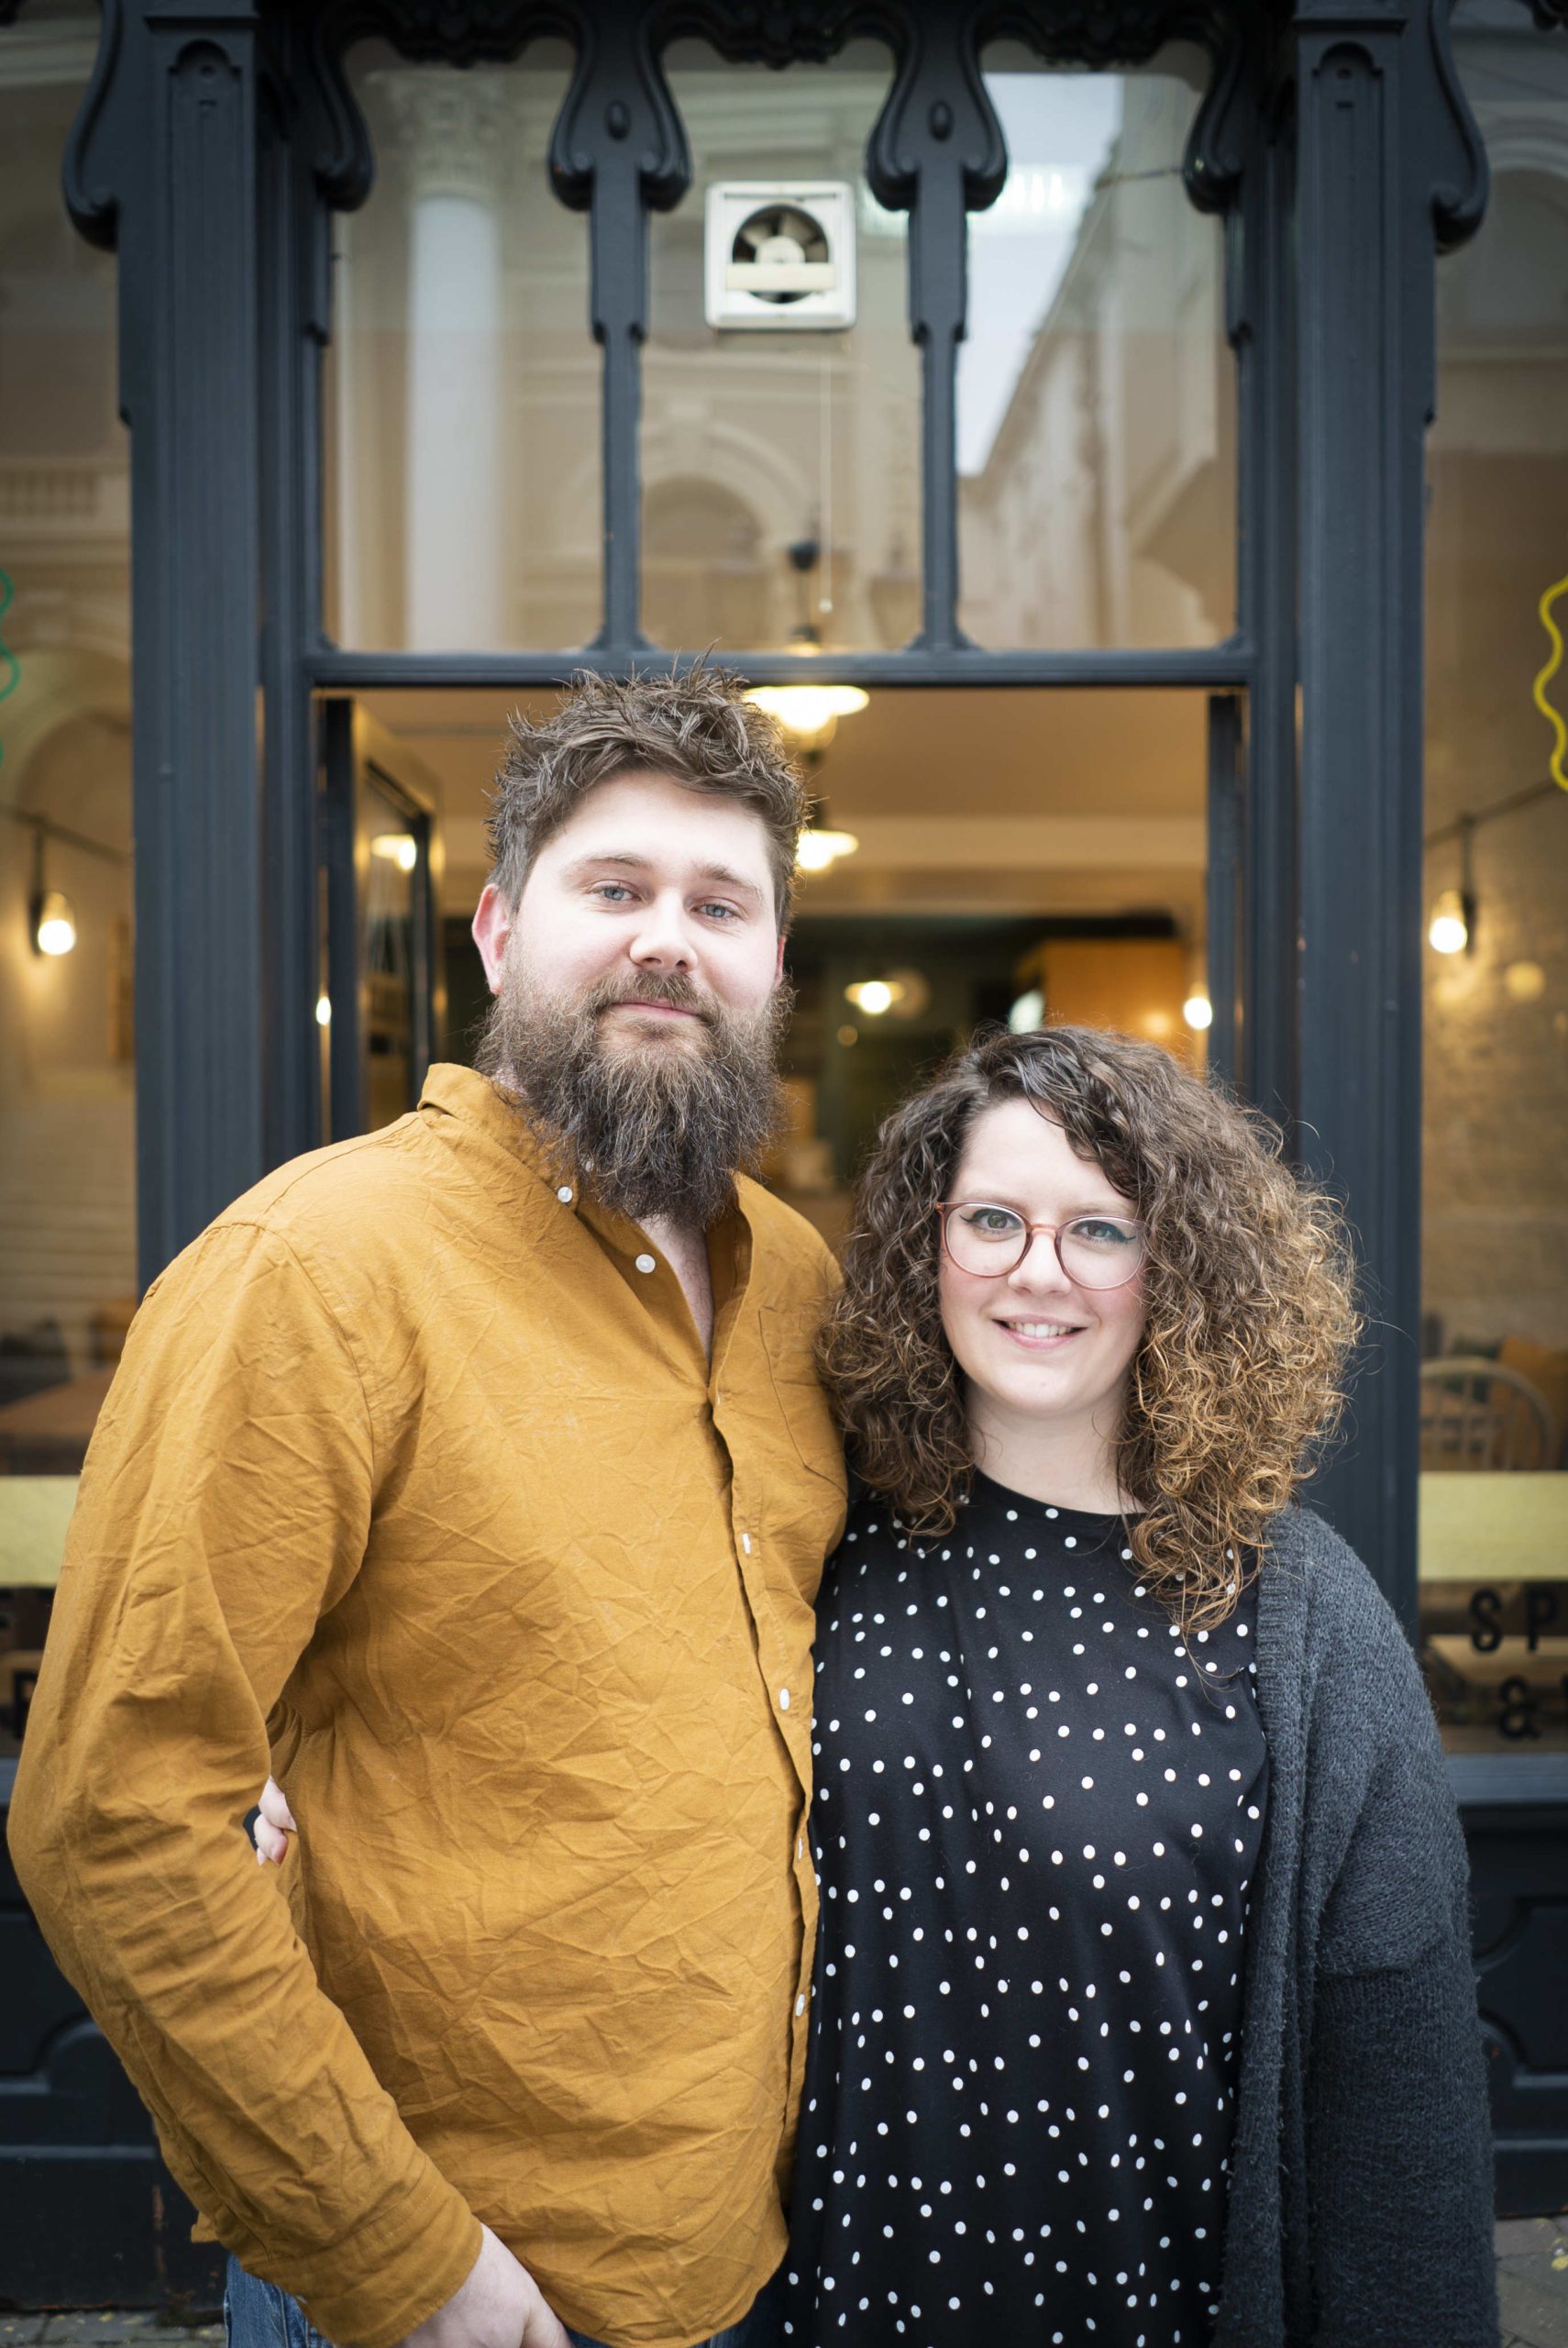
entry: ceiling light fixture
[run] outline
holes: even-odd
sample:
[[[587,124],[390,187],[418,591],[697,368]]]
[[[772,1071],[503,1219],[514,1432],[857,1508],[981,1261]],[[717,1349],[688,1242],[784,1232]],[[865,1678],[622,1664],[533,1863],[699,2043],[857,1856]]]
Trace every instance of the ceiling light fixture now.
[[[868,695],[863,689],[846,684],[811,684],[753,688],[745,698],[772,715],[790,735],[797,749],[821,752],[832,741],[839,718],[859,713],[868,704]]]
[[[796,861],[799,869],[808,873],[824,870],[839,858],[856,853],[859,846],[858,837],[850,832],[812,825],[802,832],[798,842]]]
[[[370,847],[373,856],[394,864],[405,873],[412,872],[418,862],[418,845],[414,836],[406,833],[384,833],[371,836]]]

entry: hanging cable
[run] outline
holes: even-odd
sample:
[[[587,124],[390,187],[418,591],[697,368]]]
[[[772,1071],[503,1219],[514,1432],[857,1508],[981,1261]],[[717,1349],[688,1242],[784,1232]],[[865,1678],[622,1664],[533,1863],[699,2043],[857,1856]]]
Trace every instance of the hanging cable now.
[[[9,575],[4,569],[0,569],[0,702],[4,700],[17,688],[20,677],[20,661],[5,642],[2,626],[14,596],[13,583]],[[0,738],[0,763],[4,759],[4,741]]]

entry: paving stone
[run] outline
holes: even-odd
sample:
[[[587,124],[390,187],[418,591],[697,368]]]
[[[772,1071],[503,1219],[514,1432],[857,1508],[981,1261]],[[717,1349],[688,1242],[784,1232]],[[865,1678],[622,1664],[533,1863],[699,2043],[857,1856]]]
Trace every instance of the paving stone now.
[[[1497,2221],[1495,2229],[1495,2248],[1499,2258],[1551,2252],[1562,2239],[1562,2222],[1553,2218],[1534,2217]]]
[[[45,2320],[41,2315],[0,2317],[0,2348],[30,2348],[39,2340]]]
[[[1517,2275],[1505,2269],[1498,2276],[1499,2305],[1503,2327],[1529,2348],[1568,2348],[1568,2290],[1545,2287],[1534,2276]]]
[[[198,2342],[204,2348],[222,2337],[222,2323],[204,2322],[187,2326],[177,2325],[162,2310],[111,2309],[64,2311],[37,2320],[44,2328],[34,2336],[38,2348],[190,2348]]]

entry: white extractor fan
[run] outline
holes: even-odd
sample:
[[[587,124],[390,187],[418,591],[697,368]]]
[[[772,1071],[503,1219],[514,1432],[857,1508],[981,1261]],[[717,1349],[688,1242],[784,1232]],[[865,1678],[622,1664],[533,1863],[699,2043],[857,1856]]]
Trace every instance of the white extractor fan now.
[[[706,194],[705,315],[712,328],[763,330],[840,329],[853,326],[856,312],[854,190],[846,183],[817,182],[729,183],[711,184]]]

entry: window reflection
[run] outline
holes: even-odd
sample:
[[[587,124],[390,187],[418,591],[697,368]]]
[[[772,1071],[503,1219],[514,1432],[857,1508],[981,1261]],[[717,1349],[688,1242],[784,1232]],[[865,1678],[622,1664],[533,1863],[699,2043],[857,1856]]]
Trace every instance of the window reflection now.
[[[1568,1748],[1568,1227],[1561,1176],[1562,1137],[1568,1116],[1568,797],[1548,777],[1552,735],[1531,693],[1551,648],[1538,613],[1541,594],[1568,570],[1568,54],[1512,13],[1462,4],[1453,16],[1455,61],[1487,147],[1494,179],[1488,213],[1475,241],[1440,264],[1438,418],[1430,441],[1424,981],[1425,1068],[1421,1551],[1421,1629],[1430,1678],[1450,1745],[1460,1750]],[[1562,670],[1552,685],[1558,706],[1568,704]]]
[[[1222,228],[1189,205],[1181,178],[1182,155],[1211,69],[1203,51],[1172,45],[1148,68],[1115,72],[1045,72],[1021,51],[999,46],[985,51],[983,79],[1006,136],[1010,174],[996,205],[970,216],[968,328],[957,375],[963,628],[989,648],[1138,648],[1215,643],[1234,626],[1234,362],[1224,336]]]
[[[41,1638],[77,1469],[124,1341],[136,1290],[127,444],[115,411],[115,262],[75,235],[60,197],[61,157],[98,46],[97,11],[52,9],[6,30],[0,99],[0,1755],[13,1750]]]
[[[427,825],[367,779],[365,815],[369,835],[362,906],[365,987],[364,1032],[366,1105],[365,1130],[375,1131],[404,1114],[414,1102],[426,1053],[419,1051],[419,1002],[425,981],[419,931],[424,886],[419,869]]]
[[[864,180],[866,142],[888,94],[892,62],[880,44],[850,43],[829,66],[795,65],[780,75],[760,65],[728,65],[701,42],[676,41],[665,54],[668,81],[692,150],[693,182],[675,211],[650,219],[650,330],[643,364],[643,628],[657,642],[677,648],[898,648],[919,623],[919,361],[908,328],[907,217],[878,205]],[[854,249],[856,317],[850,328],[717,327],[708,323],[732,260],[751,261],[769,232],[798,246],[798,265],[823,265],[812,214],[790,216],[787,192],[803,186],[851,190],[844,229]],[[708,192],[737,182],[752,188],[717,256],[708,253]]]
[[[588,222],[555,200],[547,179],[549,136],[569,83],[572,53],[563,42],[536,42],[514,63],[462,70],[405,63],[386,44],[364,42],[351,51],[348,70],[376,152],[376,186],[359,212],[336,216],[333,323],[326,371],[327,631],[341,645],[417,650],[572,647],[595,635],[601,610],[600,356],[589,330]]]

